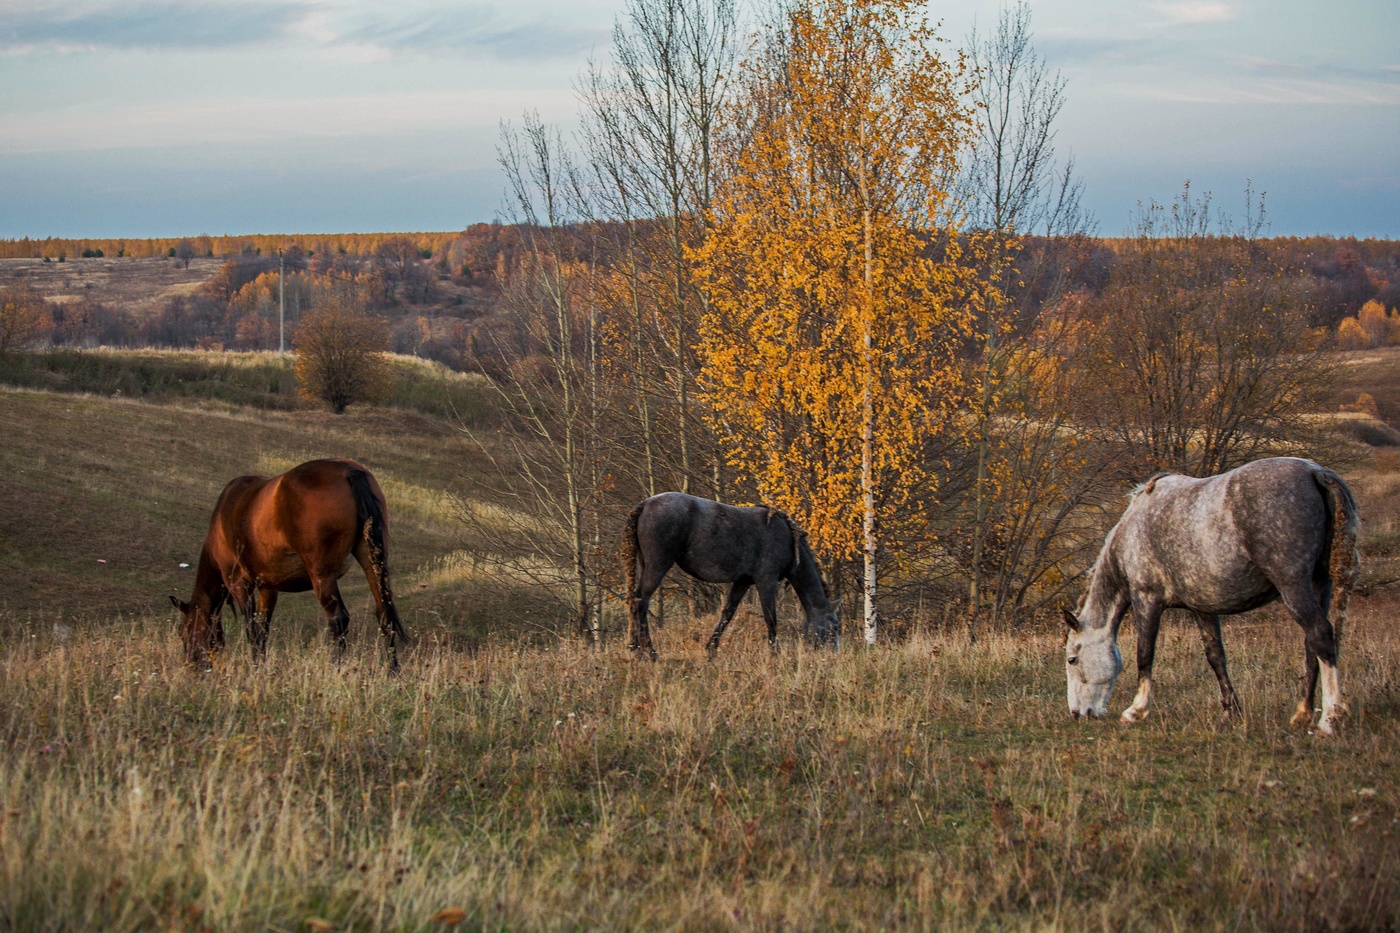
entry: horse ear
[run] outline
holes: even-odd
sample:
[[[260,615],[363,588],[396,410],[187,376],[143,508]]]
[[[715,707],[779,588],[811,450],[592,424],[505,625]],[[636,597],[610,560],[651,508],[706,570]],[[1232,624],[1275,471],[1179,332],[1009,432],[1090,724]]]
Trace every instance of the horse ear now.
[[[1081,624],[1074,613],[1067,609],[1062,609],[1063,620],[1065,625],[1072,631],[1077,632],[1081,630]]]
[[[189,609],[189,604],[180,600],[172,594],[169,598],[173,606],[181,612],[184,613],[188,613]]]

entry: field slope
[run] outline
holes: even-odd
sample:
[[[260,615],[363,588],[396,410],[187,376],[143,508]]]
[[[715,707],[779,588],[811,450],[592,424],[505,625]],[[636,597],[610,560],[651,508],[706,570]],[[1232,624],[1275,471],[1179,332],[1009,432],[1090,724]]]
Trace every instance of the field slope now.
[[[615,642],[598,651],[564,638],[518,639],[528,601],[489,601],[443,559],[463,544],[450,497],[479,466],[479,447],[445,421],[408,406],[331,414],[6,388],[0,391],[0,911],[0,928],[20,930],[436,930],[438,910],[461,906],[464,930],[616,928],[741,929],[1400,929],[1400,639],[1392,586],[1356,597],[1343,648],[1342,679],[1354,715],[1335,741],[1289,728],[1303,658],[1298,629],[1274,608],[1231,622],[1224,633],[1244,717],[1226,722],[1194,628],[1169,617],[1162,634],[1153,717],[1139,726],[1068,719],[1058,632],[966,643],[961,636],[918,633],[905,644],[816,656],[788,640],[773,658],[752,615],[741,615],[718,661],[706,662],[700,643],[713,619],[674,620],[657,634],[661,663],[634,663]],[[418,637],[398,678],[387,677],[369,625],[355,624],[349,661],[334,665],[311,599],[291,596],[280,605],[268,663],[254,670],[239,633],[211,675],[183,666],[165,594],[186,592],[209,508],[227,477],[329,455],[361,458],[382,478],[390,500],[393,558],[406,619]],[[1357,482],[1364,515],[1384,515],[1400,493],[1391,473],[1370,471]],[[347,589],[357,621],[368,616],[363,583]]]

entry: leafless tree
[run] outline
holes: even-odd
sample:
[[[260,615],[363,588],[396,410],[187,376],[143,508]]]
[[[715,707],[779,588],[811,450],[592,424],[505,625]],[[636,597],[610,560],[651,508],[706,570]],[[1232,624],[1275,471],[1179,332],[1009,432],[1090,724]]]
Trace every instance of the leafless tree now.
[[[196,250],[194,245],[189,239],[182,239],[177,245],[174,250],[174,256],[181,264],[183,268],[188,268],[190,261],[196,254]]]
[[[1081,308],[1087,350],[1081,366],[1096,373],[1092,391],[1080,396],[1079,419],[1118,446],[1120,463],[1140,477],[1162,468],[1201,476],[1219,472],[1264,453],[1306,450],[1311,437],[1302,402],[1325,381],[1328,371],[1321,350],[1306,347],[1308,307],[1301,283],[1256,241],[1263,224],[1263,198],[1246,191],[1247,215],[1239,225],[1212,211],[1210,197],[1194,198],[1188,185],[1170,206],[1152,202],[1141,208],[1132,235],[1121,242],[1108,288]]]
[[[601,372],[599,308],[596,299],[596,264],[577,258],[587,216],[579,172],[558,133],[529,115],[519,130],[504,125],[499,157],[510,183],[510,212],[523,237],[523,248],[508,275],[502,299],[516,330],[489,334],[493,352],[507,369],[495,382],[503,408],[517,429],[500,449],[482,448],[497,467],[496,499],[509,507],[505,514],[493,509],[490,516],[468,506],[467,520],[479,526],[495,523],[495,545],[487,556],[548,585],[567,583],[569,610],[576,630],[596,641],[601,637],[601,578],[612,548],[603,548],[603,519],[607,446],[601,438],[609,404]],[[513,541],[501,541],[503,521]],[[554,568],[567,568],[560,578]]]
[[[651,493],[663,487],[689,490],[702,471],[696,447],[704,428],[692,412],[694,323],[702,313],[704,298],[691,281],[687,252],[702,236],[714,179],[714,136],[738,50],[735,0],[631,0],[614,30],[611,65],[590,67],[580,88],[586,114],[585,136],[599,212],[620,224],[613,242],[627,287],[623,292],[630,345],[628,357],[640,444],[642,487]],[[723,495],[719,457],[711,458],[713,494]],[[673,449],[676,461],[664,470],[663,461]]]
[[[980,117],[979,132],[964,162],[961,185],[971,228],[978,233],[986,288],[981,310],[976,377],[979,387],[972,426],[971,543],[969,558],[969,633],[975,640],[979,617],[990,594],[992,619],[1023,606],[1031,583],[1046,576],[1053,541],[1093,483],[1066,477],[1063,444],[1068,435],[1062,403],[1076,373],[1045,368],[1044,361],[1056,351],[1044,343],[1064,335],[1063,327],[1042,327],[1039,310],[1059,297],[1077,241],[1086,237],[1092,226],[1081,205],[1082,186],[1074,173],[1073,158],[1057,159],[1055,123],[1065,102],[1066,81],[1033,48],[1030,6],[1023,1],[1002,9],[992,35],[972,31],[966,50],[978,78],[973,97]]]

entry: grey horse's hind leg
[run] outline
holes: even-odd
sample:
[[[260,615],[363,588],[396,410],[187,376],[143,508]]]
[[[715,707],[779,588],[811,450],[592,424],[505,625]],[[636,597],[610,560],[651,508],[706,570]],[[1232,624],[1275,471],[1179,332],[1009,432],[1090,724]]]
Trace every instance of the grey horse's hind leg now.
[[[1152,670],[1155,658],[1155,650],[1163,607],[1160,601],[1153,597],[1134,597],[1132,601],[1137,641],[1138,690],[1131,705],[1120,715],[1124,722],[1138,722],[1147,718],[1152,688]]]
[[[1337,667],[1338,661],[1335,632],[1318,597],[1311,586],[1306,584],[1279,586],[1280,596],[1289,612],[1304,630],[1307,666],[1304,678],[1304,696],[1292,721],[1296,725],[1305,725],[1311,718],[1316,686],[1320,679],[1322,689],[1322,715],[1317,726],[1319,732],[1326,735],[1333,734],[1337,723],[1349,711],[1341,696]]]
[[[1305,669],[1302,679],[1302,694],[1290,723],[1294,727],[1304,728],[1310,725],[1316,701],[1316,689],[1319,672],[1318,658],[1312,647],[1305,642]]]
[[[717,652],[722,634],[730,623],[742,600],[751,585],[751,581],[741,580],[732,584],[722,609],[720,620],[706,645],[707,654],[712,660]]]
[[[1241,707],[1228,675],[1226,657],[1221,636],[1220,617],[1213,614],[1192,612],[1204,644],[1206,658],[1220,685],[1222,706],[1227,714],[1239,714]]]

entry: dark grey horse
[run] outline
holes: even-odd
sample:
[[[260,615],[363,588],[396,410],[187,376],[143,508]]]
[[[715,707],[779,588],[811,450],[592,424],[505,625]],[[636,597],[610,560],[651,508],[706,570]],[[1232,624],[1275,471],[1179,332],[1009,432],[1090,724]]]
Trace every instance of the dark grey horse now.
[[[779,582],[788,581],[804,609],[807,630],[816,644],[838,647],[839,621],[826,593],[819,568],[802,531],[785,513],[767,506],[735,507],[677,492],[667,492],[646,499],[634,509],[625,531],[623,549],[630,601],[629,648],[654,659],[657,655],[650,638],[647,620],[649,600],[673,564],[701,581],[732,584],[718,624],[706,646],[712,657],[725,630],[750,586],[757,586],[770,645],[776,647],[776,596]]]
[[[1076,615],[1065,610],[1068,701],[1073,716],[1103,717],[1122,662],[1116,643],[1120,621],[1131,607],[1137,630],[1138,693],[1121,719],[1133,723],[1147,717],[1156,640],[1162,610],[1176,607],[1190,611],[1204,640],[1207,659],[1218,680],[1227,713],[1239,708],[1228,674],[1220,632],[1220,616],[1244,612],[1279,599],[1304,631],[1306,663],[1304,694],[1292,723],[1306,726],[1311,720],[1320,664],[1324,702],[1318,732],[1330,735],[1345,712],[1337,674],[1337,641],[1360,561],[1355,547],[1359,515],[1351,491],[1337,474],[1305,459],[1271,457],[1207,479],[1160,473],[1134,492],[1122,517],[1109,533],[1094,566],[1083,604]]]

